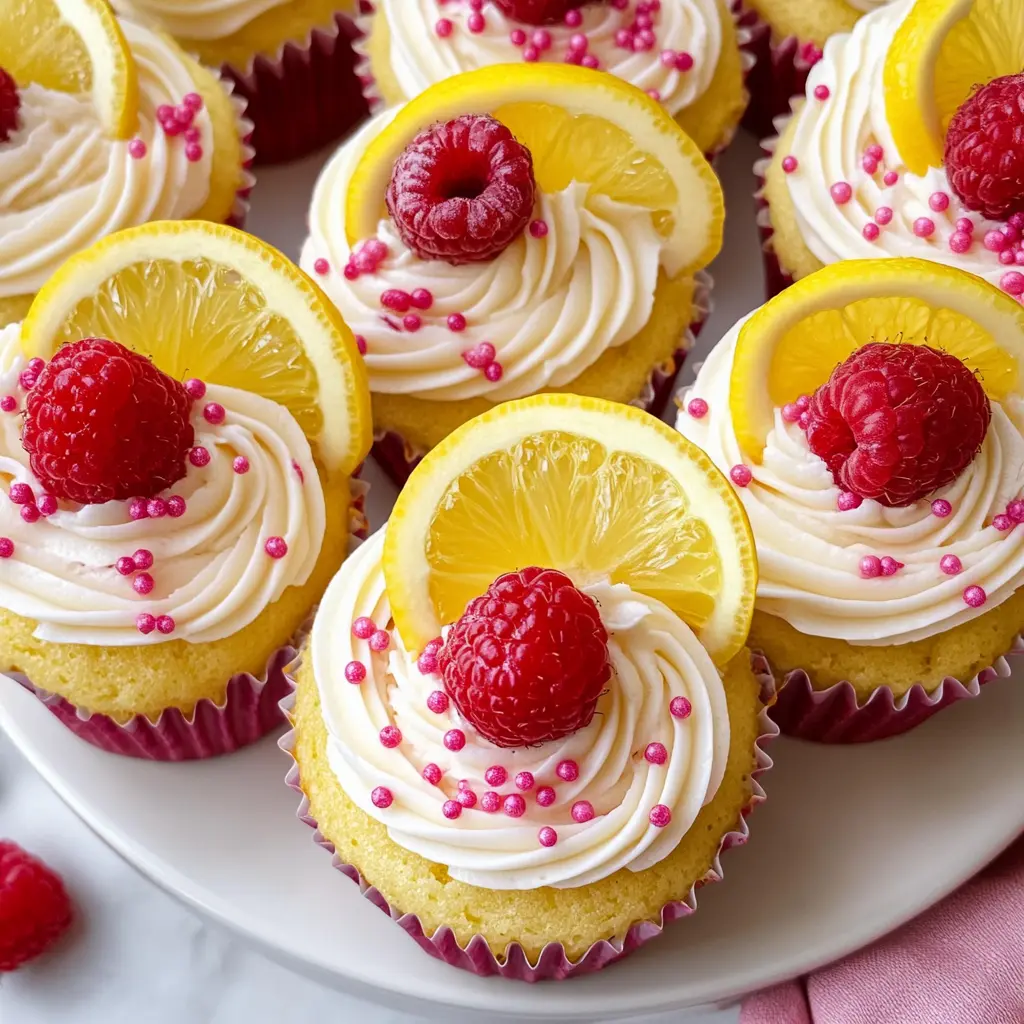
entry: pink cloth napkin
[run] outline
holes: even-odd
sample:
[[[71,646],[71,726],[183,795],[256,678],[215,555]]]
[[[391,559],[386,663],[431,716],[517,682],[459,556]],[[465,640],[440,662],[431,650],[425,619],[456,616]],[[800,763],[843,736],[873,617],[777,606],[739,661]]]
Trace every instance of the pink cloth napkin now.
[[[739,1024],[1024,1024],[1024,836],[999,859],[950,897],[876,944],[804,978],[759,993],[744,1002]]]

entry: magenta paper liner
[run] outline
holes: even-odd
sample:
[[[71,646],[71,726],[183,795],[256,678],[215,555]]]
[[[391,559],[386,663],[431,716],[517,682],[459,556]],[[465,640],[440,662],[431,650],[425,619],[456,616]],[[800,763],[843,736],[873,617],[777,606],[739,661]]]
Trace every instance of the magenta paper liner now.
[[[296,159],[337,140],[366,118],[368,109],[355,68],[356,56],[353,45],[359,33],[352,18],[339,12],[331,25],[313,30],[304,44],[287,41],[276,55],[256,55],[244,70],[225,63],[221,72],[235,83],[236,92],[248,102],[248,115],[254,126],[252,141],[259,164],[280,163]]]
[[[870,742],[902,734],[914,728],[943,709],[961,700],[978,697],[983,685],[996,679],[1009,677],[1011,669],[1007,659],[1024,653],[1024,639],[1018,634],[1010,650],[966,683],[948,676],[931,692],[918,683],[898,700],[887,686],[879,686],[863,704],[859,704],[855,690],[849,682],[841,682],[823,690],[814,690],[807,670],[799,669],[786,673],[771,715],[783,734],[824,743],[843,744]]]
[[[465,946],[460,945],[451,929],[443,925],[432,935],[427,934],[417,916],[392,908],[379,891],[364,880],[357,868],[342,861],[333,844],[321,834],[300,783],[298,766],[294,759],[294,729],[281,737],[277,744],[293,759],[284,782],[302,796],[296,817],[314,829],[313,841],[331,853],[333,866],[358,885],[362,895],[396,922],[426,953],[448,964],[481,976],[499,976],[520,981],[562,980],[591,973],[618,961],[637,948],[661,934],[668,923],[696,911],[696,890],[704,885],[722,880],[721,853],[733,847],[745,844],[749,836],[747,818],[753,807],[767,799],[758,778],[773,765],[763,747],[778,734],[778,729],[767,713],[775,694],[775,683],[765,658],[752,651],[752,666],[762,685],[761,699],[765,706],[760,718],[761,733],[756,741],[756,766],[752,773],[752,797],[733,829],[724,836],[713,864],[705,877],[693,885],[683,899],[669,902],[662,907],[658,921],[640,921],[632,925],[621,939],[603,940],[594,944],[577,961],[569,960],[561,943],[551,943],[544,947],[536,963],[531,964],[522,947],[512,943],[501,960],[495,956],[482,935],[474,935]],[[295,698],[294,690],[282,702],[281,710],[288,720]]]
[[[705,270],[696,274],[696,286],[693,297],[694,317],[678,348],[667,362],[653,369],[640,395],[631,403],[659,417],[666,407],[685,359],[713,308],[712,292],[713,280]],[[375,460],[398,486],[402,487],[426,452],[410,444],[398,433],[391,431],[378,431],[375,435],[372,453]]]
[[[775,122],[775,133],[763,139],[759,145],[766,155],[755,161],[754,170],[757,186],[754,196],[756,211],[756,221],[760,241],[765,282],[765,296],[768,301],[794,283],[794,277],[782,266],[772,239],[774,234],[769,211],[769,202],[765,194],[766,175],[780,137],[791,115],[779,115]]]

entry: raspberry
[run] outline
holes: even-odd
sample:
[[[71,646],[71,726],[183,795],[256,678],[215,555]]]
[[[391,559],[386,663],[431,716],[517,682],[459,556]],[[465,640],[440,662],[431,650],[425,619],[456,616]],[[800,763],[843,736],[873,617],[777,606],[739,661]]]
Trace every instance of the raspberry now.
[[[12,971],[46,951],[69,927],[72,917],[72,908],[61,879],[44,864],[10,841],[0,841],[0,972]]]
[[[19,120],[20,98],[15,81],[10,74],[0,67],[0,143],[8,141],[11,135],[19,126]]]
[[[606,632],[593,599],[578,591],[567,576],[552,569],[529,568],[499,577],[483,596],[471,601],[461,619],[451,628],[438,654],[439,669],[447,691],[463,718],[474,726],[479,733],[499,747],[522,747],[564,737],[587,725],[593,717],[598,699],[611,675]]]
[[[545,24],[563,21],[567,12],[583,5],[588,0],[495,0],[498,7],[508,16],[518,21],[533,25]]]
[[[837,484],[845,491],[894,507],[906,506],[953,482],[975,457],[985,437],[991,414],[989,401],[976,377],[957,357],[923,345],[871,343],[860,348],[834,370],[828,382],[816,390],[808,408],[807,438],[811,450],[825,461]]]
[[[149,360],[110,340],[90,338],[63,346],[42,370],[27,397],[22,445],[30,457],[31,468],[46,490],[54,495],[84,504],[153,496],[182,478],[186,471],[186,458],[195,438],[189,417],[192,401],[184,386],[157,369]]]
[[[995,79],[977,90],[962,104],[951,119],[945,141],[944,161],[951,187],[969,209],[979,211],[987,218],[1001,220],[1024,209],[1024,72]]]
[[[466,115],[430,127],[418,134],[396,161],[386,196],[387,207],[405,244],[424,259],[441,259],[453,264],[493,260],[527,227],[536,194],[531,154],[502,123],[486,115]]]

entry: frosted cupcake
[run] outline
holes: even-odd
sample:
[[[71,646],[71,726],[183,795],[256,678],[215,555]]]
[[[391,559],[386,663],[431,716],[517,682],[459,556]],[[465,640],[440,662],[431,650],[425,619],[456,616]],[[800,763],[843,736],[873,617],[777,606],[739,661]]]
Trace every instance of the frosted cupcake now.
[[[306,795],[301,814],[337,852],[342,867],[431,954],[466,970],[521,979],[562,978],[598,969],[660,932],[665,923],[693,910],[695,886],[720,876],[719,852],[746,839],[745,813],[764,796],[754,777],[770,764],[758,744],[772,732],[763,710],[772,693],[770,676],[754,674],[744,642],[756,573],[747,525],[730,487],[701,453],[641,410],[567,394],[511,402],[464,426],[426,457],[411,477],[388,524],[347,561],[324,595],[299,674],[291,735],[282,741],[297,762],[289,780]],[[561,502],[567,488],[609,510],[606,523],[594,525],[591,504]],[[541,556],[550,567],[505,571]]]
[[[328,162],[314,192],[300,265],[319,282],[357,335],[369,370],[380,459],[402,480],[412,463],[457,427],[501,401],[548,390],[565,390],[654,407],[662,400],[692,339],[688,329],[705,318],[707,285],[697,275],[720,248],[723,211],[720,185],[699,150],[660,106],[639,90],[607,74],[568,65],[517,64],[467,72],[434,86],[402,108],[377,115]]]
[[[743,81],[751,59],[742,52],[734,19],[723,0],[665,0],[654,8],[646,4],[552,0],[498,0],[482,5],[463,0],[382,0],[360,21],[366,37],[358,46],[367,56],[367,92],[374,105],[392,106],[409,100],[439,80],[480,66],[526,61],[558,61],[606,70],[643,89],[660,102],[706,154],[717,152],[729,143],[748,101]]]
[[[243,219],[252,178],[244,168],[252,154],[241,140],[252,128],[241,115],[243,106],[218,79],[162,35],[126,19],[116,20],[103,0],[69,0],[61,9],[90,31],[85,44],[49,0],[40,0],[29,15],[0,12],[0,244],[0,327],[23,318],[34,295],[66,259],[112,232],[151,220],[191,218],[238,223]],[[52,67],[37,59],[23,65],[35,37],[48,35],[56,41],[48,54]],[[69,66],[77,77],[93,79],[91,92],[68,88]]]
[[[254,123],[253,142],[260,163],[272,163],[295,159],[334,141],[366,117],[367,108],[355,70],[356,56],[351,44],[358,35],[354,20],[359,0],[157,0],[111,0],[118,11],[159,26],[209,66],[220,68],[247,102],[248,115]]]
[[[38,295],[25,322],[0,332],[0,668],[29,686],[78,734],[102,747],[134,756],[176,760],[227,752],[257,738],[279,721],[276,705],[287,685],[283,670],[323,589],[345,556],[351,528],[349,475],[370,444],[368,394],[353,340],[310,282],[276,252],[233,229],[196,222],[158,223],[116,234],[70,261]]]
[[[783,685],[775,715],[785,731],[828,741],[861,741],[902,732],[1008,670],[1004,655],[1019,648],[1024,609],[1024,417],[1020,373],[1024,351],[1024,309],[1011,297],[970,274],[924,261],[897,259],[834,264],[803,279],[739,324],[717,344],[683,399],[677,426],[731,476],[752,523],[761,571],[750,645],[763,651]]]
[[[922,257],[968,270],[1018,296],[1024,292],[1022,233],[1024,229],[1024,80],[1024,45],[1019,30],[1020,7],[1014,0],[962,4],[948,17],[934,4],[897,0],[865,16],[850,33],[832,37],[809,78],[805,100],[781,128],[781,137],[764,144],[774,155],[757,169],[765,179],[763,222],[773,290],[836,260],[870,258],[883,255]]]

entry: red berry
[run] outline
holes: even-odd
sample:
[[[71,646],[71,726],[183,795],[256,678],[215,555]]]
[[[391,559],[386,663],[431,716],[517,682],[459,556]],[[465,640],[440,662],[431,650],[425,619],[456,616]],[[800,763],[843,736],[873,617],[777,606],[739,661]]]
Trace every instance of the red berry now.
[[[63,346],[41,371],[26,399],[26,419],[21,443],[30,457],[31,468],[48,492],[85,505],[155,495],[186,475],[185,458],[195,438],[190,419],[192,400],[184,386],[155,367],[149,360],[112,341],[91,338]]]
[[[1014,212],[1024,211],[1024,72],[995,79],[975,91],[958,109],[950,122],[945,141],[944,160],[950,185],[968,209],[979,211],[988,219],[1005,220]]]
[[[495,0],[498,7],[508,16],[518,21],[533,25],[548,24],[563,21],[567,12],[583,5],[588,0]]]
[[[528,224],[534,203],[535,184],[531,154],[505,126],[490,116],[473,114],[431,126],[416,136],[396,162],[386,196],[388,209],[404,242],[423,259],[443,259],[452,264],[492,260],[508,247]]]
[[[12,842],[0,840],[0,972],[12,971],[46,951],[69,927],[72,917],[72,908],[61,879],[45,865]]]
[[[0,143],[8,141],[11,135],[19,126],[20,97],[13,77],[0,66]]]
[[[829,381],[814,393],[808,411],[807,439],[811,450],[825,461],[837,484],[844,490],[892,507],[906,506],[955,480],[975,457],[985,437],[991,416],[990,403],[975,375],[957,357],[923,345],[870,343],[858,350],[834,370]]]
[[[611,675],[606,632],[593,599],[577,590],[568,576],[552,569],[529,568],[499,577],[483,596],[470,602],[460,620],[453,626],[438,654],[439,669],[447,691],[463,718],[487,739],[499,747],[522,747],[564,737],[586,726],[593,717],[599,697]]]

